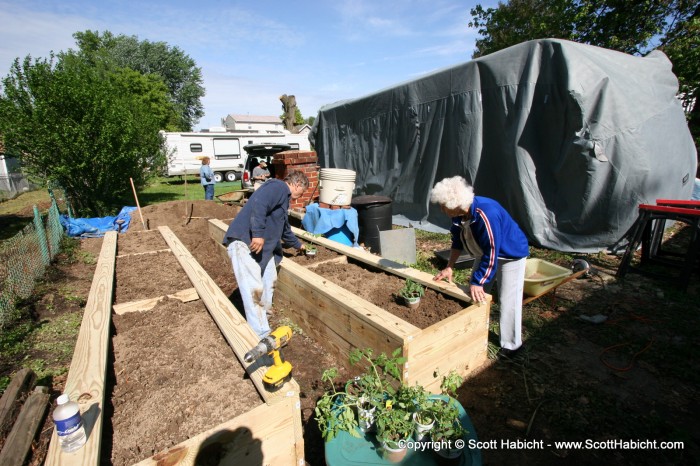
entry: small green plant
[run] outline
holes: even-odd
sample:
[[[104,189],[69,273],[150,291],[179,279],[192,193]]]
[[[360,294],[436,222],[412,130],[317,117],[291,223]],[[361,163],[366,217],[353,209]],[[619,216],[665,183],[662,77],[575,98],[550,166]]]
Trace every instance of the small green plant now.
[[[435,422],[431,432],[431,436],[434,441],[454,441],[463,438],[467,432],[462,425],[459,416],[459,409],[454,398],[458,389],[463,384],[463,379],[455,370],[451,370],[447,375],[443,376],[440,387],[442,394],[445,398],[435,400],[431,408],[431,412]]]
[[[383,409],[379,410],[376,420],[377,430],[377,437],[385,442],[388,447],[393,448],[397,448],[400,441],[408,439],[411,435],[414,429],[414,425],[411,412],[401,408],[391,400],[387,400]]]
[[[317,248],[315,245],[308,243],[305,246],[305,250],[306,254],[311,255],[313,255],[317,253]]]
[[[401,354],[401,348],[394,351],[390,357],[383,353],[375,357],[372,349],[354,349],[350,354],[349,358],[351,365],[365,364],[365,370],[361,375],[346,382],[344,390],[337,390],[335,381],[339,371],[335,368],[325,370],[322,375],[322,381],[330,385],[330,390],[326,391],[316,404],[315,411],[315,418],[325,441],[329,441],[336,437],[340,431],[345,431],[354,436],[359,436],[356,427],[360,427],[354,411],[361,402],[366,410],[374,407],[381,411],[385,405],[385,401],[392,398],[396,391],[393,385],[394,381],[400,380],[401,374],[401,366],[406,360]]]
[[[442,379],[440,387],[442,394],[450,396],[455,397],[457,391],[464,381],[463,377],[461,376],[453,369],[446,375]]]
[[[315,409],[315,418],[317,422],[323,438],[327,442],[333,440],[341,431],[345,431],[355,437],[360,437],[356,430],[358,423],[354,410],[357,401],[354,397],[350,397],[347,393],[336,389],[335,380],[338,376],[338,372],[337,368],[331,368],[324,371],[321,378],[323,382],[330,384],[331,390],[324,393],[317,403]]]
[[[454,441],[463,438],[467,432],[462,425],[459,418],[459,410],[455,402],[451,397],[446,400],[437,400],[433,407],[432,412],[434,416],[434,425],[431,431],[431,437],[433,441]]]
[[[418,298],[424,296],[424,288],[421,284],[416,282],[409,278],[407,278],[405,282],[403,287],[399,291],[399,295],[405,299]]]

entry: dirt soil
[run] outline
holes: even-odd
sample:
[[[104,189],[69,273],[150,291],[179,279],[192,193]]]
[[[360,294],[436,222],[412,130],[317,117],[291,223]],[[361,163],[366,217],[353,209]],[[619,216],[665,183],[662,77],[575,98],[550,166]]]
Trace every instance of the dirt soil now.
[[[700,464],[700,430],[695,418],[700,409],[698,386],[700,365],[693,356],[700,344],[686,328],[699,328],[698,281],[696,275],[687,293],[679,293],[637,274],[622,282],[614,278],[619,258],[603,254],[587,256],[595,273],[570,282],[524,307],[524,351],[516,360],[493,360],[464,384],[457,395],[477,430],[484,464],[620,464]],[[113,352],[108,371],[109,386],[102,464],[129,465],[250,409],[261,400],[200,300],[187,303],[168,298],[149,311],[113,316]],[[128,232],[119,236],[115,299],[119,303],[161,296],[192,287],[180,267],[157,232],[146,231],[136,216]],[[217,218],[229,223],[238,209],[209,201],[176,201],[143,208],[149,230],[167,224],[239,310],[243,310],[232,269],[208,234],[207,218]],[[284,357],[295,365],[293,374],[300,387],[306,462],[310,465],[324,465],[323,444],[312,414],[315,403],[324,390],[320,374],[330,366],[341,367],[341,379],[352,371],[303,333],[298,333],[284,350]],[[343,286],[403,318],[409,312],[394,295],[402,280],[388,274],[373,274],[369,283],[360,265],[319,264],[324,276],[335,273]],[[414,316],[416,325],[423,328],[464,307],[464,303],[429,292]],[[56,265],[55,286],[70,286],[74,293],[87,298],[95,265],[77,263]],[[62,309],[75,309],[75,302],[51,298],[51,307],[40,301],[35,307],[39,319],[57,318]],[[40,464],[52,429],[48,418],[28,464]],[[449,247],[444,241],[417,240],[418,251],[427,254]],[[289,322],[282,303],[276,302],[271,326]],[[98,255],[102,239],[83,239],[82,250]],[[498,297],[491,315],[491,343],[497,343]],[[646,441],[646,448],[626,448],[605,443],[613,441]],[[52,400],[60,393],[65,379],[53,379]],[[682,441],[683,448],[661,449],[661,441]],[[289,253],[287,259],[309,264],[309,258]],[[319,251],[316,263],[338,256]],[[590,441],[581,448],[554,442]],[[606,320],[596,325],[585,318],[601,314]],[[4,364],[3,373],[9,373],[12,365]]]

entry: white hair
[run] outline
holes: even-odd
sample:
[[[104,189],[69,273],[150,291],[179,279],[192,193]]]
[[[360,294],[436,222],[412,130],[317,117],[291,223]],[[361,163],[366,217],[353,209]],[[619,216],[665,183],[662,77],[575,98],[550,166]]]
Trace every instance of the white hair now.
[[[462,209],[467,212],[473,203],[474,195],[473,187],[469,185],[465,179],[459,176],[446,178],[438,182],[431,191],[430,201],[442,205],[449,209]]]

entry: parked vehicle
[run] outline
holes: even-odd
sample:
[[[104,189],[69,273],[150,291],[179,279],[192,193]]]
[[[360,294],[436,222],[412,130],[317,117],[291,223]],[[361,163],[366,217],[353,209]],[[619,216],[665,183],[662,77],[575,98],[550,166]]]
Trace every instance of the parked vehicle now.
[[[265,162],[270,173],[270,178],[275,178],[274,167],[271,162],[275,154],[282,151],[291,150],[296,149],[290,144],[252,144],[244,146],[244,150],[248,155],[242,174],[242,189],[248,189],[253,188],[252,172],[254,168],[258,166],[261,162]]]
[[[201,166],[201,158],[206,156],[210,157],[210,166],[214,172],[216,182],[242,180],[242,174],[246,165],[247,155],[243,147],[250,145],[287,145],[290,149],[305,150],[310,150],[310,144],[307,135],[292,134],[288,132],[239,131],[228,131],[216,132],[162,132],[164,138],[169,159],[166,176],[173,176],[192,174],[198,174]]]

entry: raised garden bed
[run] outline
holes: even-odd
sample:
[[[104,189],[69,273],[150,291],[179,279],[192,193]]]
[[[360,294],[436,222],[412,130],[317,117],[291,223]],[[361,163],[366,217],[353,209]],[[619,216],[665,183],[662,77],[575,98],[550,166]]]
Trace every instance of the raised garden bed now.
[[[411,321],[411,314],[397,315],[347,289],[347,280],[326,277],[322,273],[324,264],[309,268],[300,257],[282,261],[278,276],[276,298],[290,302],[287,311],[306,332],[341,360],[346,360],[352,348],[371,348],[377,352],[390,353],[400,347],[408,360],[403,369],[403,382],[410,384],[418,383],[435,392],[439,391],[439,379],[435,374],[445,374],[454,369],[464,377],[474,374],[487,361],[487,345],[490,304],[470,305],[470,300],[463,290],[452,284],[434,282],[431,275],[356,249],[293,228],[296,235],[302,239],[322,246],[347,257],[364,270],[362,282],[368,287],[385,274],[395,275],[398,284],[407,277],[419,282],[446,301],[461,303],[448,315],[421,328]],[[227,225],[217,220],[210,220],[210,233],[217,243],[222,241]],[[308,263],[321,263],[318,257]],[[398,291],[398,287],[387,292],[392,293]]]
[[[250,365],[241,362],[244,353],[257,343],[258,339],[228,299],[169,228],[160,226],[159,231],[138,233],[142,237],[158,235],[170,251],[164,253],[156,240],[150,243],[161,252],[145,256],[136,244],[128,246],[129,240],[141,241],[135,236],[126,238],[120,251],[132,250],[115,261],[117,246],[116,234],[110,231],[104,239],[81,329],[64,391],[80,402],[88,436],[87,444],[74,454],[62,454],[54,432],[45,463],[58,465],[112,463],[116,465],[145,464],[200,464],[213,458],[233,464],[245,463],[297,465],[304,460],[298,385],[293,379],[278,391],[271,394],[263,387],[261,378],[267,368],[256,362]],[[116,261],[117,286],[125,271],[153,284],[164,277],[163,295],[173,291],[168,284],[175,280],[184,287],[183,277],[188,280],[186,286],[194,288],[200,300],[156,299],[135,292],[128,296],[143,304],[134,307],[122,301],[128,312],[114,316],[115,336],[109,336]],[[108,364],[110,341],[113,348],[113,363]],[[164,265],[177,264],[163,273]],[[136,256],[144,260],[136,267]]]

